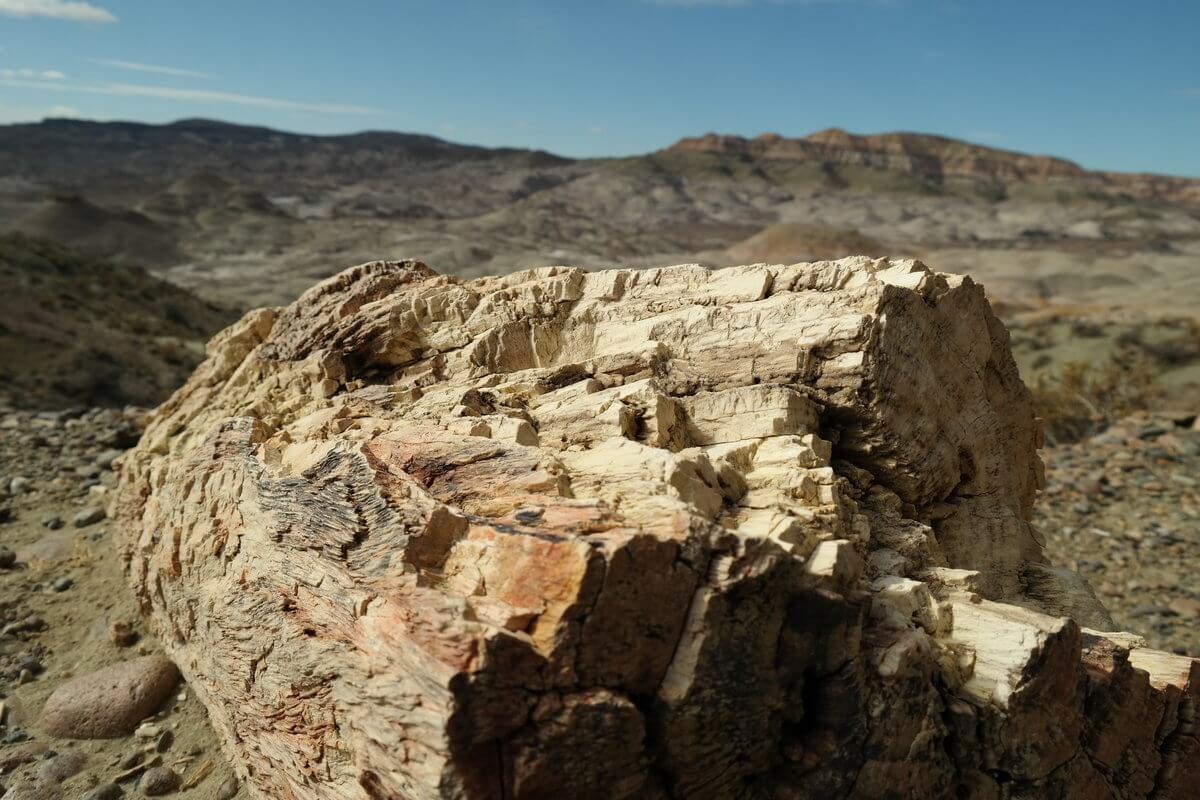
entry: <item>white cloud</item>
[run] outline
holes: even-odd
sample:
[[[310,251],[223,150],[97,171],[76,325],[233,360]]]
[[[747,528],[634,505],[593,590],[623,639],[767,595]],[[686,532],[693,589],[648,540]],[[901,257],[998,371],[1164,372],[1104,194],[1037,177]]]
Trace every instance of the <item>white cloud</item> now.
[[[28,68],[15,69],[7,68],[0,68],[0,78],[15,79],[15,78],[28,79],[55,80],[60,80],[66,77],[63,72],[56,70],[36,70]]]
[[[21,18],[44,17],[80,22],[95,23],[113,23],[118,20],[111,12],[84,2],[78,2],[71,0],[0,0],[0,14]]]
[[[93,63],[118,69],[171,76],[211,79],[216,78],[214,74],[186,69],[146,64],[121,60],[93,58],[88,60]]]
[[[64,105],[54,105],[48,111],[48,115],[55,117],[77,117],[81,114],[76,108]]]
[[[44,89],[58,92],[120,96],[145,97],[187,102],[230,104],[282,110],[302,111],[316,113],[351,114],[386,113],[378,109],[364,106],[314,103],[215,91],[184,89],[179,88],[117,83],[95,84],[66,83],[42,80],[17,79],[0,76],[0,85],[15,88]]]

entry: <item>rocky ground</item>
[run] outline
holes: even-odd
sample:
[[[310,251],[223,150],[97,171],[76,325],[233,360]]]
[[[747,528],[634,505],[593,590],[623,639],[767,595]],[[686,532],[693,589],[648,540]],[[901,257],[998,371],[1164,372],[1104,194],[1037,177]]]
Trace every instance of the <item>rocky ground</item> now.
[[[1151,647],[1189,655],[1200,655],[1200,587],[1196,565],[1200,563],[1200,429],[1192,415],[1144,415],[1125,419],[1083,442],[1043,450],[1048,485],[1038,504],[1035,521],[1046,539],[1048,555],[1057,563],[1070,566],[1086,576],[1120,628],[1143,635]]]
[[[138,437],[137,416],[113,410],[75,411],[52,413],[0,412],[0,788],[4,800],[87,800],[166,795],[208,800],[239,797],[239,787],[219,750],[202,706],[159,653],[159,648],[140,621],[118,565],[104,509],[113,481],[112,460]],[[119,664],[120,674],[99,671]],[[85,734],[109,738],[74,738]]]

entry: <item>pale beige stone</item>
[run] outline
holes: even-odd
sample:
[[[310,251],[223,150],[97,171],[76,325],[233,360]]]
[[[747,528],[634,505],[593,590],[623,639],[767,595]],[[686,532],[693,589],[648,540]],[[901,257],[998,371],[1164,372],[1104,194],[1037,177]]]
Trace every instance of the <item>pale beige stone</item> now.
[[[1130,635],[1087,632],[1076,623],[1105,627],[1102,609],[1077,578],[1048,566],[1028,519],[1041,478],[1038,427],[1000,325],[977,284],[909,260],[852,260],[708,270],[695,265],[595,273],[558,266],[469,281],[438,275],[417,262],[363,264],[321,283],[287,308],[252,312],[210,342],[208,360],[152,418],[140,445],[124,458],[112,510],[128,575],[150,625],[204,703],[250,796],[302,800],[596,798],[1041,797],[1184,798],[1200,782],[1194,717],[1200,691],[1195,662],[1146,650]]]

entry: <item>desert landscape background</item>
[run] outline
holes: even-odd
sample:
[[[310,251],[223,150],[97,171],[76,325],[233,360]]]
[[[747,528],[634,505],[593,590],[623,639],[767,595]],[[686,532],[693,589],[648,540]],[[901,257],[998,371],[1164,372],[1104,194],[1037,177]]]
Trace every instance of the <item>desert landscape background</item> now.
[[[113,459],[136,441],[142,409],[163,401],[202,359],[207,339],[252,307],[286,305],[314,283],[360,261],[417,258],[440,272],[472,278],[549,265],[649,267],[692,262],[707,266],[818,261],[851,255],[916,257],[939,271],[964,273],[981,283],[1009,331],[1022,376],[1046,425],[1048,486],[1035,513],[1052,559],[1085,575],[1122,628],[1139,632],[1156,648],[1200,654],[1200,594],[1194,572],[1200,553],[1200,433],[1195,422],[1200,405],[1200,179],[1088,171],[1062,158],[1016,153],[927,134],[856,135],[834,128],[800,138],[701,135],[634,158],[572,159],[537,150],[487,149],[414,134],[375,132],[319,137],[193,118],[165,125],[49,119],[0,127],[0,469],[0,549],[29,570],[0,569],[5,638],[0,641],[0,672],[6,680],[0,714],[8,732],[0,769],[17,777],[11,797],[71,797],[169,765],[184,775],[188,797],[235,797],[239,793],[195,699],[183,691],[148,734],[86,745],[65,761],[25,732],[56,680],[115,661],[119,624],[140,628],[112,558],[103,507],[114,483]],[[162,745],[165,725],[179,743]],[[58,763],[57,779],[38,763]],[[144,632],[137,647],[155,652]]]
[[[856,254],[915,256],[944,271],[968,274],[983,284],[1008,325],[1026,383],[1053,381],[1069,363],[1150,376],[1179,410],[1194,406],[1200,356],[1193,304],[1200,295],[1200,180],[1087,171],[1064,159],[1015,153],[934,136],[902,133],[859,136],[833,128],[804,138],[700,136],[639,157],[575,160],[540,151],[472,147],[425,136],[377,132],[323,138],[196,119],[161,126],[53,119],[0,128],[0,230],[67,247],[105,269],[139,267],[149,275],[143,286],[114,288],[114,298],[160,292],[154,278],[191,292],[163,302],[166,326],[144,319],[141,333],[185,359],[197,338],[245,308],[286,303],[313,283],[350,265],[371,259],[417,257],[443,273],[473,277],[556,263],[598,268],[622,265],[786,263]],[[34,320],[13,316],[4,334],[6,377],[22,386],[21,405],[71,401],[66,393],[29,394],[30,381],[47,360],[18,343],[46,336]],[[51,285],[30,287],[30,275],[44,272],[19,254],[33,247],[9,238],[5,279],[48,296],[62,294]],[[61,318],[91,318],[107,332],[112,323],[82,306],[53,312]],[[120,400],[100,379],[93,396]],[[160,396],[130,389],[125,397],[141,402]],[[101,340],[87,346],[121,348]]]

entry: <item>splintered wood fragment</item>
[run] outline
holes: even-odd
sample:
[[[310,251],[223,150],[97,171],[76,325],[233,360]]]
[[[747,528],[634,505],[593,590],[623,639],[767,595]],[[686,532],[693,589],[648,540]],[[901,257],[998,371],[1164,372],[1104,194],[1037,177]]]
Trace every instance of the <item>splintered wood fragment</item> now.
[[[1105,632],[1113,623],[1079,577],[1048,564],[1029,518],[1042,478],[1039,427],[1001,326],[978,284],[910,260],[856,258],[807,264],[599,271],[554,267],[471,280],[439,275],[418,262],[370,262],[323,281],[287,308],[254,310],[209,342],[207,361],[153,416],[137,449],[122,458],[114,507],[122,559],[143,613],[205,707],[249,796],[298,800],[687,800],[917,797],[1184,800],[1200,785],[1196,716],[1200,689],[1197,661],[1147,650],[1135,636]],[[205,760],[183,782],[190,789],[213,769]]]
[[[214,763],[210,760],[206,760],[201,763],[188,775],[182,781],[180,787],[180,791],[185,791],[199,784],[214,768]],[[177,765],[181,762],[176,762]]]

